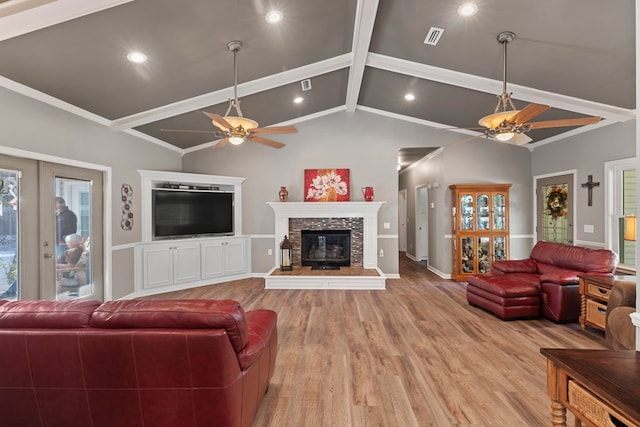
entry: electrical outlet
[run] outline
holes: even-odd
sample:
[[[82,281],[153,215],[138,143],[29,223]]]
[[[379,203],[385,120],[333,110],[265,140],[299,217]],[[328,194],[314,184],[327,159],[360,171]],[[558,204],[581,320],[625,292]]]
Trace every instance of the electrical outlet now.
[[[384,253],[383,249],[380,249],[379,254],[380,257],[384,257]]]
[[[268,249],[268,254],[270,257],[273,253],[272,249]]]

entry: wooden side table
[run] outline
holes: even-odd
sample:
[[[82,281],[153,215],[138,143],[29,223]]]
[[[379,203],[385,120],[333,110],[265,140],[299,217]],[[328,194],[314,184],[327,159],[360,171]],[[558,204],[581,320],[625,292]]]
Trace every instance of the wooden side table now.
[[[539,351],[547,358],[547,390],[551,400],[551,425],[561,427],[566,427],[566,410],[569,409],[576,417],[576,426],[580,427],[584,423],[589,426],[640,426],[640,352],[630,351],[567,349],[551,349],[543,348]]]
[[[607,306],[610,294],[614,284],[617,281],[635,281],[635,276],[605,275],[579,275],[580,309],[579,323],[584,330],[588,325],[604,331],[605,329]]]

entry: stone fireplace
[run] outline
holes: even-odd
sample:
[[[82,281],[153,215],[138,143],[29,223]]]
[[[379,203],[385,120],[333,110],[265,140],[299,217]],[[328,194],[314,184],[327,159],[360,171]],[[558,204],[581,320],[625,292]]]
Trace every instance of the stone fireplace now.
[[[386,276],[377,268],[377,219],[378,211],[384,202],[269,202],[275,213],[275,251],[276,255],[274,269],[265,279],[265,287],[272,289],[280,288],[315,289],[331,288],[336,289],[385,289]],[[351,235],[350,244],[350,272],[331,271],[324,275],[302,275],[296,268],[301,268],[301,240],[302,230],[321,231],[349,230]],[[293,274],[280,274],[279,244],[286,234],[293,244]]]

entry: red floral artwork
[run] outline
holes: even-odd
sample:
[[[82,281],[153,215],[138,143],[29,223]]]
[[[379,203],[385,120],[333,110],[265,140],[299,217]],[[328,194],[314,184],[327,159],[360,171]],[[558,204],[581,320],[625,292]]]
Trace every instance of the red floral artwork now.
[[[305,169],[304,176],[305,201],[315,202],[350,201],[349,169]]]

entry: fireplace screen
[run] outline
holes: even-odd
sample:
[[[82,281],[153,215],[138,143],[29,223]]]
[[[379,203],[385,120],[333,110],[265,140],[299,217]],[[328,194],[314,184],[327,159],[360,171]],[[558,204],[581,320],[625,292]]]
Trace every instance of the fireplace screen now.
[[[314,267],[325,266],[350,266],[350,252],[351,230],[301,230],[301,265]]]

